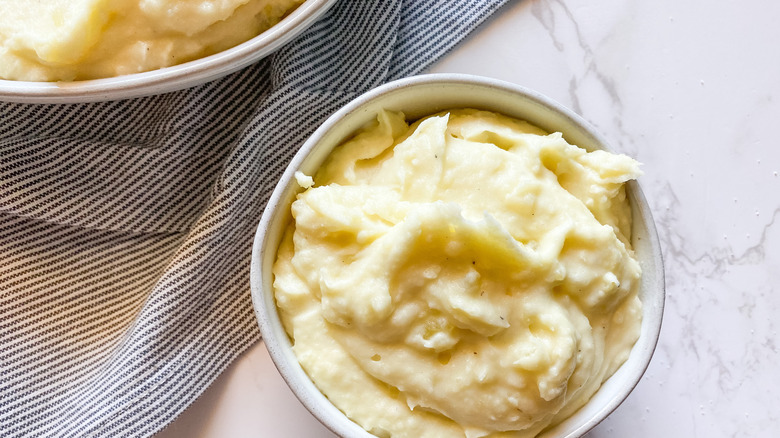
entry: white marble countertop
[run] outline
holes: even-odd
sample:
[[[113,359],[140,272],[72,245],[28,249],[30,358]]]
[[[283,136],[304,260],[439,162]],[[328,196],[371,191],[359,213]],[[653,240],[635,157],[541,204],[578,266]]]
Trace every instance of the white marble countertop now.
[[[462,72],[498,78],[532,88],[572,108],[602,131],[617,151],[626,153],[645,163],[640,181],[654,213],[664,253],[667,282],[667,302],[661,338],[650,367],[637,388],[609,418],[590,433],[589,437],[760,437],[780,436],[780,339],[777,334],[780,317],[780,197],[780,146],[772,134],[780,124],[780,2],[753,0],[654,0],[524,0],[511,2],[430,71],[437,72]],[[176,421],[157,437],[328,437],[333,436],[301,406],[278,375],[261,342],[245,353]]]

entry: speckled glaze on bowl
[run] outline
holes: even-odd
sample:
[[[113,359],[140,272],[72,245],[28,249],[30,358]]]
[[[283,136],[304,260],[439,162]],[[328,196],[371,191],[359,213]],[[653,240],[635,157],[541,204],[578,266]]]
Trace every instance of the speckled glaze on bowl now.
[[[294,393],[311,413],[333,432],[344,437],[367,437],[372,436],[350,420],[324,397],[301,368],[291,348],[291,342],[284,330],[275,306],[272,287],[272,267],[284,228],[291,221],[290,205],[300,190],[293,175],[297,170],[312,175],[333,149],[363,125],[372,120],[381,109],[403,111],[412,120],[450,108],[468,107],[489,110],[526,120],[550,132],[560,131],[569,142],[590,150],[609,149],[603,137],[582,118],[554,101],[526,88],[496,80],[468,75],[438,74],[417,76],[389,83],[360,96],[333,115],[307,140],[288,166],[267,204],[255,236],[251,268],[251,285],[254,308],[265,344],[274,363]],[[627,361],[603,385],[587,404],[566,420],[538,435],[543,438],[580,437],[608,416],[629,394],[640,380],[651,360],[660,332],[664,304],[665,290],[661,251],[650,209],[637,182],[631,180],[626,188],[633,216],[632,242],[643,272],[639,295],[643,303],[643,318],[640,336]]]
[[[224,76],[247,66],[270,54],[305,30],[326,12],[338,0],[307,0],[277,24],[259,35],[239,45],[212,55],[177,65],[145,72],[100,79],[66,82],[43,82],[0,80],[0,101],[28,103],[76,103],[117,100],[170,92],[198,85]]]

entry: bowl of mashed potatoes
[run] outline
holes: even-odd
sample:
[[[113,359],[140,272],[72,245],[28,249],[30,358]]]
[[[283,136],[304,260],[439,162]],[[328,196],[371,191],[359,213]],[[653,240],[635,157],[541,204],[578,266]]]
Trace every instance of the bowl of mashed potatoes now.
[[[513,84],[467,75],[423,75],[386,84],[356,99],[328,119],[301,148],[281,178],[266,207],[255,237],[251,275],[253,302],[264,342],[280,373],[303,404],[330,430],[345,437],[580,437],[610,414],[636,386],[650,362],[660,331],[664,301],[664,278],[660,248],[650,210],[638,185],[639,163],[627,156],[610,152],[603,137],[579,116],[544,96]]]
[[[62,0],[32,1],[0,0],[0,96],[0,100],[35,103],[68,103],[113,100],[163,93],[197,85],[226,75],[259,60],[296,36],[328,10],[335,0],[124,0]]]

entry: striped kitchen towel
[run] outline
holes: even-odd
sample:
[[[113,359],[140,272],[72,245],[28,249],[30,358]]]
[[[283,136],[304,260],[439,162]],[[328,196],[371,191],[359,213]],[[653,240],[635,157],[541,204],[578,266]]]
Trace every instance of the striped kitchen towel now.
[[[218,81],[175,93],[121,101],[84,104],[42,105],[0,103],[0,437],[63,437],[152,436],[191,404],[234,358],[259,338],[249,291],[249,263],[253,236],[263,208],[281,172],[301,144],[322,121],[350,99],[386,81],[418,73],[454,45],[499,7],[504,0],[342,0],[306,32],[269,58]]]

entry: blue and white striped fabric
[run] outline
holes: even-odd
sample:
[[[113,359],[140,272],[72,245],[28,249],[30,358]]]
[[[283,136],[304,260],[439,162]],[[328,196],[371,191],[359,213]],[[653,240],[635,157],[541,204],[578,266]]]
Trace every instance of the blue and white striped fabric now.
[[[385,0],[372,2],[341,0],[318,24],[268,59],[221,80],[181,92],[117,102],[62,105],[32,105],[0,103],[0,437],[63,437],[150,436],[178,416],[240,353],[259,338],[249,292],[249,262],[253,235],[263,208],[281,172],[302,142],[324,119],[353,97],[386,81],[418,73],[455,44],[500,6],[504,0]]]

